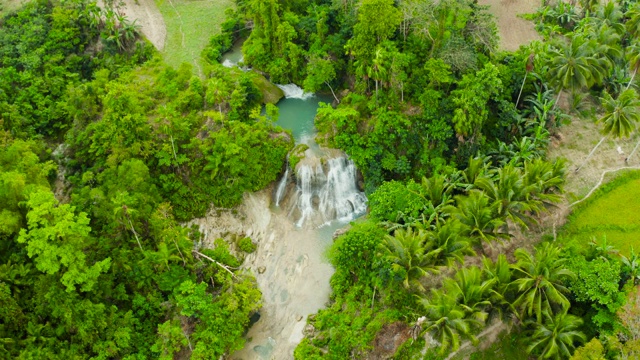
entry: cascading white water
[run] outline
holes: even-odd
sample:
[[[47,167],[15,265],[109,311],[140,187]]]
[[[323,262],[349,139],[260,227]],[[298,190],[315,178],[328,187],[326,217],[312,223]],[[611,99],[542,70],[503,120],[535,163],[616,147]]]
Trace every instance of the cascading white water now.
[[[287,84],[285,85],[277,84],[275,85],[283,91],[285,98],[289,98],[307,100],[315,95],[312,93],[304,92],[304,90],[298,86],[294,84]]]
[[[328,160],[328,168],[327,181],[324,189],[320,193],[320,202],[319,206],[321,213],[325,214],[325,219],[328,215],[329,219],[337,219],[341,221],[347,221],[352,220],[355,216],[363,214],[366,210],[366,198],[363,192],[359,191],[357,184],[357,172],[354,162],[344,157],[339,157]]]
[[[298,167],[295,199],[290,213],[296,220],[296,226],[301,227],[305,225],[320,226],[327,224],[334,220],[348,221],[366,213],[366,196],[357,188],[357,173],[354,163],[344,156],[326,160],[325,168],[320,164],[311,164],[301,163]]]
[[[244,58],[242,55],[239,59],[239,60],[236,61],[229,59],[228,58],[223,60],[222,64],[224,67],[231,68],[238,66],[239,63],[243,62]]]
[[[289,173],[288,158],[287,160],[287,166],[284,174],[279,184],[278,185],[275,196],[275,204],[278,208],[284,195],[286,187],[288,181]]]

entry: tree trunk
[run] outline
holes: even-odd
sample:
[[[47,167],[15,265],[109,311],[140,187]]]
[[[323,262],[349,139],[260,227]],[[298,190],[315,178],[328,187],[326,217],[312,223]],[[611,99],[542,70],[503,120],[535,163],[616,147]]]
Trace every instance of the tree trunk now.
[[[575,173],[577,173],[590,159],[595,152],[596,150],[601,144],[608,136],[609,135],[605,135],[591,151],[588,155],[584,162],[575,170]]]
[[[552,110],[555,110],[556,106],[557,107],[559,100],[559,99],[561,95],[562,89],[561,87],[558,91],[558,95],[553,106]]]
[[[326,81],[325,82],[325,83],[330,89],[334,98],[339,105],[340,102],[335,93],[333,89],[330,84]]]
[[[632,151],[625,159],[625,163],[628,163],[628,161],[633,155],[636,151],[640,145],[640,140],[639,140],[636,145]]]
[[[377,108],[378,102],[378,81],[377,79],[373,80],[375,81],[375,92],[376,106]]]
[[[174,160],[176,161],[176,165],[178,161],[177,162],[177,157],[174,144],[174,139],[172,135],[170,135],[170,139],[172,147],[173,154],[174,156]]]
[[[515,106],[517,107],[519,103],[524,86],[525,85],[528,74],[528,72],[526,72],[521,86],[517,100]]]
[[[143,247],[142,249],[141,243],[130,218],[128,216],[127,219],[131,228],[132,233],[133,233],[138,244],[142,252],[143,251],[144,253]]]
[[[634,72],[631,79],[625,89],[625,90],[629,89],[633,82],[639,66],[636,66],[634,70]]]

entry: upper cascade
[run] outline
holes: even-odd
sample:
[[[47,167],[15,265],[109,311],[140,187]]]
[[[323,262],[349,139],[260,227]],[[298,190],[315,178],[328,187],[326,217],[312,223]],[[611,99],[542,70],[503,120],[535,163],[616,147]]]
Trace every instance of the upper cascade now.
[[[244,57],[241,56],[238,61],[234,61],[228,58],[223,60],[222,64],[224,67],[231,68],[238,66],[239,63],[243,62],[244,58]]]
[[[304,90],[295,84],[285,84],[287,85],[275,84],[284,92],[285,98],[289,98],[300,99],[305,100],[314,97],[314,93],[304,92]]]

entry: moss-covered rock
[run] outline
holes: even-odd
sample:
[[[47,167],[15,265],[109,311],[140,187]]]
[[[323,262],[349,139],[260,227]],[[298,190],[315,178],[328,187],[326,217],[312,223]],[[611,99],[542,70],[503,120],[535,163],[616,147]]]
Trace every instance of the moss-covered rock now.
[[[284,96],[284,92],[279,88],[268,80],[262,75],[254,71],[252,79],[257,88],[259,89],[263,96],[263,104],[275,104]]]
[[[289,158],[289,164],[292,169],[295,169],[300,160],[305,156],[305,151],[309,148],[308,145],[304,144],[299,144],[294,147],[294,149],[290,151]]]

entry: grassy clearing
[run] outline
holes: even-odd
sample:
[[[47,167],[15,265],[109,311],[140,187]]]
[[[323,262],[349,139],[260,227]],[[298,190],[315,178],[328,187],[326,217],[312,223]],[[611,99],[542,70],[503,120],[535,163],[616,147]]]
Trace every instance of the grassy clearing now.
[[[565,241],[578,240],[586,244],[594,237],[599,240],[605,235],[608,242],[615,247],[624,255],[629,255],[632,245],[636,250],[640,250],[640,201],[640,172],[634,171],[625,174],[608,184],[594,194],[592,199],[574,211],[563,231],[562,237]]]
[[[4,1],[0,1],[0,16],[2,16],[20,7],[27,2],[29,1],[27,0],[2,0]]]
[[[197,73],[200,67],[200,53],[207,44],[212,36],[220,32],[220,24],[224,21],[226,9],[233,7],[233,0],[155,0],[166,24],[167,34],[163,55],[166,62],[177,69],[184,62],[189,63],[194,66]]]

